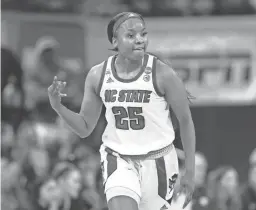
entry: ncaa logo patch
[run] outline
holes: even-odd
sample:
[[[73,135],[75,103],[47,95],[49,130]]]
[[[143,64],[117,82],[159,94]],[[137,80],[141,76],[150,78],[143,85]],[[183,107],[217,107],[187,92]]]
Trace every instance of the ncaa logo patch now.
[[[145,82],[149,82],[150,80],[150,76],[148,75],[144,75],[143,79]]]
[[[145,74],[151,74],[152,70],[152,68],[150,67],[146,67],[145,72],[144,70]]]

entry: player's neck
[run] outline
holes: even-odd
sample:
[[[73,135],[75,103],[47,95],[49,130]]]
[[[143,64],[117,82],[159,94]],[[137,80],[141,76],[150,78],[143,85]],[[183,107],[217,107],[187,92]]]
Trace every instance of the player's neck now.
[[[135,71],[139,69],[141,69],[141,68],[143,64],[143,60],[144,60],[143,58],[138,60],[131,60],[126,58],[121,55],[118,55],[116,59],[116,62],[115,63],[118,68],[118,70],[119,72],[128,73]]]

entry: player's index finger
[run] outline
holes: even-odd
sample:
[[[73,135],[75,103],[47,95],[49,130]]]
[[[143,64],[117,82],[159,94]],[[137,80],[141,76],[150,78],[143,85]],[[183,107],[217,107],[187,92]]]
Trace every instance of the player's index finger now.
[[[58,83],[57,82],[57,76],[54,76],[53,83],[54,84]]]
[[[53,83],[52,84],[55,89],[58,84],[57,76],[54,76]]]

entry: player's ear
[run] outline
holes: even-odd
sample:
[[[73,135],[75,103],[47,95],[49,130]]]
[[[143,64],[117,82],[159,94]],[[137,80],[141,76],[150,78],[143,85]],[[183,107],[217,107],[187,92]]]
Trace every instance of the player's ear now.
[[[112,44],[114,49],[117,49],[118,43],[118,41],[115,35],[112,39]]]

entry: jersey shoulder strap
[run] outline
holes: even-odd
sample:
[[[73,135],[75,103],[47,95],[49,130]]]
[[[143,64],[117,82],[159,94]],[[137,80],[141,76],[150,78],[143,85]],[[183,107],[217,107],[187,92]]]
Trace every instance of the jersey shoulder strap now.
[[[104,82],[105,75],[107,74],[111,74],[111,65],[113,57],[114,56],[110,56],[105,62],[104,60],[103,68],[101,72],[100,82],[99,83],[96,94],[99,95],[100,95],[101,90]]]

